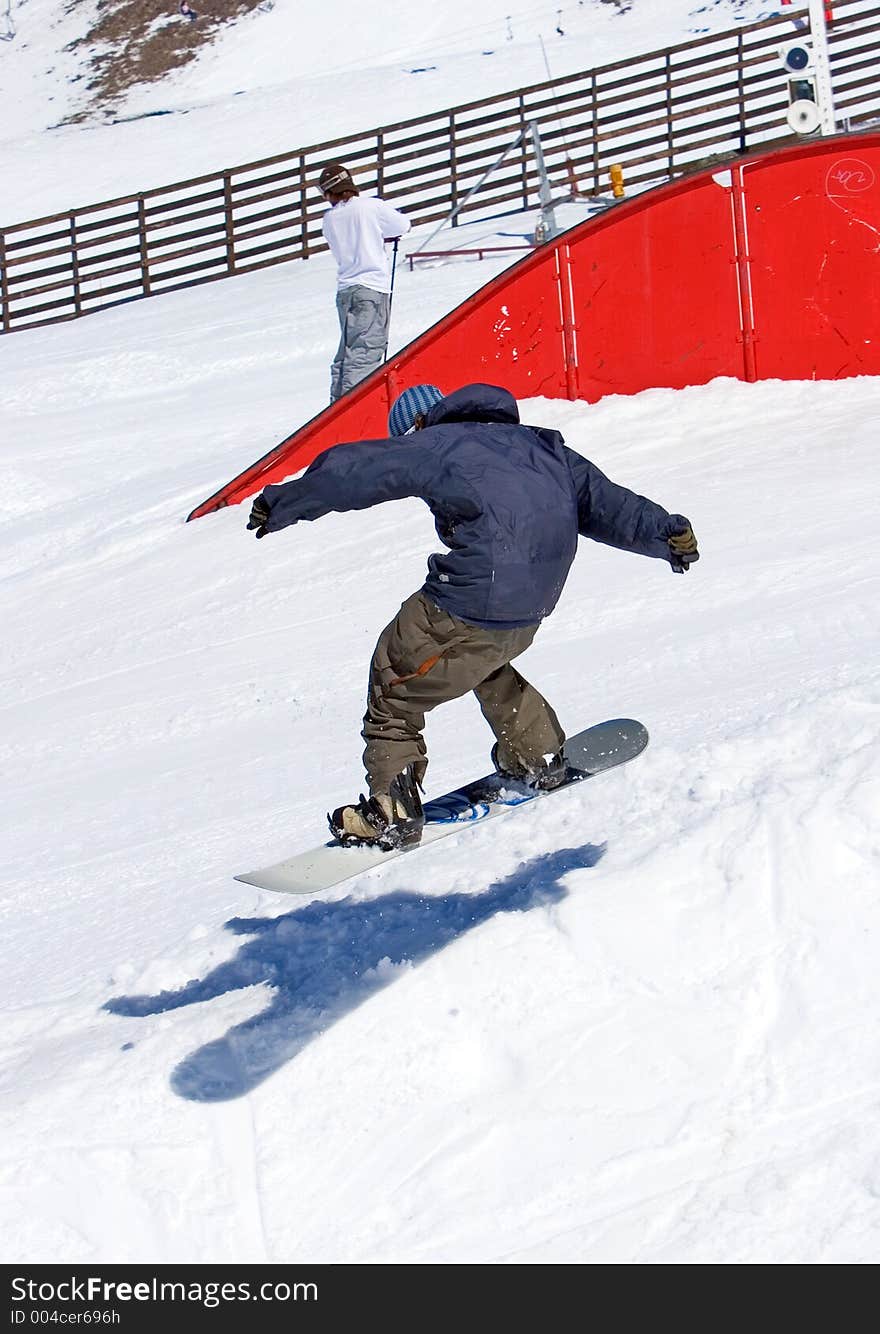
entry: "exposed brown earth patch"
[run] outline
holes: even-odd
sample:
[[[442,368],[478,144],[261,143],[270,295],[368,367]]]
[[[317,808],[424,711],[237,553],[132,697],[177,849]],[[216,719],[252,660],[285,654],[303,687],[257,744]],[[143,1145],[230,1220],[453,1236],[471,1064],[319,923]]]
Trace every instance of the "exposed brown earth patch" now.
[[[97,16],[90,29],[67,48],[73,51],[90,50],[87,78],[88,102],[68,121],[80,121],[98,113],[110,113],[117,109],[127,93],[138,85],[154,83],[193,60],[198,52],[213,41],[220,29],[258,7],[269,9],[272,5],[262,0],[188,0],[198,17],[193,21],[180,13],[178,0],[99,0]],[[67,13],[76,10],[86,0],[68,0]]]

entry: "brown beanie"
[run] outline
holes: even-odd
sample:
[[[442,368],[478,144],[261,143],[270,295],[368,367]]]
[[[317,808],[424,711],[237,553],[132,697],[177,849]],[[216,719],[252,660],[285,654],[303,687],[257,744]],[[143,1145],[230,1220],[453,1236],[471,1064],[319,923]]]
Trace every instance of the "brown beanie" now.
[[[320,191],[324,194],[343,194],[347,192],[359,193],[349,172],[341,163],[331,162],[325,166],[320,175],[318,184]]]

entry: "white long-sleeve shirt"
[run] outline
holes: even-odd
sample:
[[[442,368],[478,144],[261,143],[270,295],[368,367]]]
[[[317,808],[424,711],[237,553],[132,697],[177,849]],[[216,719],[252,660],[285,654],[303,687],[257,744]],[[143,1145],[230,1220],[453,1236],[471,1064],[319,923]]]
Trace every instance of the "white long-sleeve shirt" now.
[[[327,209],[323,216],[323,234],[337,263],[337,287],[359,285],[387,294],[391,289],[391,271],[383,241],[404,235],[410,230],[411,224],[405,216],[378,197],[358,195],[338,203]]]

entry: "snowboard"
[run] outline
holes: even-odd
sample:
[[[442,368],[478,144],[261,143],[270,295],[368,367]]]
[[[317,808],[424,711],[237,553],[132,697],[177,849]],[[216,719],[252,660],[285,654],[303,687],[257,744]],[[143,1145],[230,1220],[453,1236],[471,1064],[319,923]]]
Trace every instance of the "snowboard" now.
[[[551,798],[580,782],[632,760],[645,749],[649,738],[645,725],[629,718],[603,721],[566,739],[564,750],[568,773],[561,784],[549,791],[541,791],[492,773],[424,803],[425,824],[419,844],[388,850],[367,846],[346,847],[333,840],[271,865],[233,877],[237,880],[271,892],[301,895],[324,891],[398,857],[410,855],[471,825],[506,814],[529,802]]]

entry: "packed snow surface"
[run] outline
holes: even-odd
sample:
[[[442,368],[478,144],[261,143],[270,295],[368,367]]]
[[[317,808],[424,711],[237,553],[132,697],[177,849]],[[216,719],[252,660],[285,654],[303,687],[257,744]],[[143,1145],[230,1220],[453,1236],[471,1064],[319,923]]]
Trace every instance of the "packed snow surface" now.
[[[732,380],[586,403],[523,401],[524,420],[554,427],[616,480],[692,518],[702,558],[688,574],[584,541],[560,604],[518,666],[551,700],[569,732],[610,716],[642,719],[652,743],[633,764],[419,851],[318,898],[296,900],[251,889],[232,876],[325,839],[325,812],[362,790],[360,725],[369,656],[378,633],[421,579],[436,538],[427,508],[413,500],[302,524],[256,543],[241,505],[186,524],[191,508],[323,406],[336,337],[332,262],[325,256],[0,340],[3,783],[0,1131],[4,1177],[0,1238],[7,1263],[876,1263],[880,1216],[880,1059],[878,1028],[880,645],[876,536],[879,381],[747,384]],[[180,145],[192,122],[167,116],[114,127],[18,130],[1,151],[18,168],[19,217],[64,188],[114,189],[102,143],[145,154],[119,174],[185,176],[195,159]],[[399,348],[511,261],[397,267],[392,337]],[[471,697],[429,715],[429,796],[486,771],[491,737]],[[220,63],[223,48],[190,88],[211,103],[231,161],[246,156]],[[267,144],[276,67],[247,83],[252,147]]]

